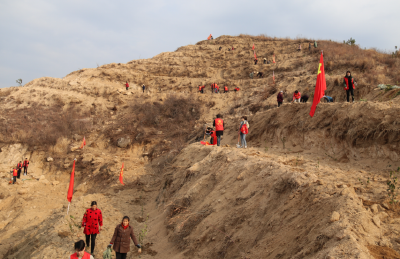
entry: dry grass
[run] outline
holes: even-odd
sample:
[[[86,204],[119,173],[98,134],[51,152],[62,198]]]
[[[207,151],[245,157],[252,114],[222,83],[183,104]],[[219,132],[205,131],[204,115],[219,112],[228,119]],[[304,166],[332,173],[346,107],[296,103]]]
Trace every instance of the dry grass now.
[[[40,149],[44,149],[57,144],[59,139],[71,137],[74,134],[83,134],[87,132],[91,129],[92,125],[91,121],[88,119],[89,115],[77,109],[70,108],[65,111],[58,105],[46,107],[36,105],[36,107],[13,110],[7,110],[3,112],[4,116],[0,122],[0,130],[2,133],[0,136],[0,142],[5,143],[19,143],[26,144],[31,147],[35,146]],[[56,149],[60,149],[63,144],[60,142]]]

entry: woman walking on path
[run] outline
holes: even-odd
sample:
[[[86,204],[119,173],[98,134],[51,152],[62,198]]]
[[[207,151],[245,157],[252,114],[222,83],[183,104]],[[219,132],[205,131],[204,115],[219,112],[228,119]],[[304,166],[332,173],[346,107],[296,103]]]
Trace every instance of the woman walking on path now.
[[[86,237],[86,245],[91,247],[91,254],[93,254],[95,246],[96,236],[101,232],[98,230],[102,230],[103,222],[102,214],[101,210],[97,208],[97,203],[96,201],[92,201],[91,206],[91,208],[87,209],[83,217],[81,229],[84,228],[83,234],[84,233]],[[91,246],[90,246],[90,242],[91,242]]]
[[[133,229],[129,224],[130,220],[128,216],[124,216],[121,223],[116,226],[112,239],[109,246],[113,245],[113,249],[116,253],[116,259],[125,259],[127,258],[127,254],[130,250],[130,239],[132,239],[133,243],[140,249],[141,247],[137,240]]]
[[[243,116],[240,125],[240,131],[241,147],[243,148],[247,148],[246,136],[248,133],[249,124],[248,124],[247,120],[247,116]]]
[[[76,252],[70,256],[70,259],[94,259],[94,257],[88,253],[84,251],[85,247],[85,243],[83,240],[79,240],[81,241],[76,242],[74,246]]]

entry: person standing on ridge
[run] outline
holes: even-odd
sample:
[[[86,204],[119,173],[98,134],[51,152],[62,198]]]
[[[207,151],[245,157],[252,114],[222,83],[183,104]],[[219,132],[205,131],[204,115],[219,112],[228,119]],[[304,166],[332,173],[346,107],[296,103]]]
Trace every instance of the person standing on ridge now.
[[[80,241],[76,242],[74,246],[75,252],[74,254],[70,255],[69,259],[94,259],[94,257],[85,251],[85,242],[82,240],[78,240]]]
[[[213,123],[214,128],[215,127],[217,139],[217,146],[220,146],[221,138],[222,134],[223,136],[224,126],[224,122],[221,118],[221,115],[219,114],[217,114],[216,118]]]
[[[240,125],[239,132],[240,130],[241,147],[243,148],[247,148],[246,136],[248,133],[249,124],[248,124],[247,120],[247,116],[243,116]]]
[[[314,41],[314,48],[317,48],[317,43],[318,42]]]
[[[17,165],[18,175],[18,177],[16,178],[20,179],[20,177],[23,165],[21,160]]]
[[[116,259],[125,259],[127,258],[127,254],[130,250],[130,239],[133,239],[132,240],[135,245],[135,246],[139,248],[139,254],[141,251],[141,246],[138,242],[134,233],[134,232],[133,228],[128,224],[130,220],[128,216],[124,216],[121,223],[116,226],[113,236],[110,243],[109,247],[113,246],[113,249],[116,253]]]
[[[130,89],[129,88],[129,85],[127,80],[125,86],[126,86],[126,90]]]
[[[91,241],[91,254],[93,254],[95,247],[95,243],[97,235],[98,234],[100,234],[100,230],[102,230],[103,222],[102,214],[101,210],[97,208],[97,202],[92,200],[91,204],[91,208],[87,209],[83,217],[81,228],[81,229],[84,228],[83,234],[84,233],[86,237],[86,243],[87,247],[89,247]]]
[[[277,96],[278,107],[280,107],[281,104],[282,106],[283,100],[283,91],[280,91]]]
[[[291,102],[296,102],[300,103],[301,99],[301,93],[297,90],[296,90],[293,95],[293,101]]]
[[[354,82],[354,80],[352,76],[350,71],[348,71],[347,70],[346,75],[344,78],[344,89],[346,92],[347,98],[347,102],[349,102],[349,99],[351,93],[352,98],[352,102],[354,102],[354,91],[356,82]]]
[[[23,163],[24,171],[24,175],[27,175],[28,165],[29,167],[29,162],[27,158],[26,158]]]

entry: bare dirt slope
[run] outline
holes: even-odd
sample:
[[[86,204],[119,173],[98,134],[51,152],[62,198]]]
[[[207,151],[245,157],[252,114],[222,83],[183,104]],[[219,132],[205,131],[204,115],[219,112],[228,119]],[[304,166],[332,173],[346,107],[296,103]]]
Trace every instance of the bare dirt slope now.
[[[0,89],[0,181],[0,258],[65,258],[73,252],[73,243],[83,237],[78,237],[81,218],[92,200],[96,200],[104,215],[104,230],[98,237],[95,258],[99,258],[112,236],[114,228],[125,214],[129,216],[136,233],[148,229],[141,258],[398,258],[400,225],[398,205],[389,203],[387,179],[399,168],[398,89],[377,90],[377,83],[397,84],[400,63],[398,58],[371,50],[365,50],[330,41],[320,41],[317,49],[307,50],[309,40],[293,40],[241,35],[237,37],[222,36],[213,41],[204,41],[144,60],[136,60],[123,64],[110,64],[91,69],[81,69],[61,78],[38,78],[22,87]],[[291,104],[287,102],[295,89],[311,94],[314,87],[320,52],[323,48],[328,88],[326,93],[336,99],[334,104],[320,103],[314,118],[309,117],[310,104]],[[225,129],[221,147],[200,145],[205,124],[211,124],[217,113],[224,115]],[[357,80],[356,103],[345,104],[342,77],[349,68]],[[27,156],[31,162],[28,176],[23,176],[17,185],[9,185],[9,169]],[[249,116],[248,149],[236,149],[238,126],[242,115]],[[66,196],[73,158],[77,158],[74,196],[68,217]],[[211,93],[210,84],[214,82],[231,90],[226,94]],[[275,108],[277,90],[286,90],[284,106]],[[123,186],[117,181],[122,161],[125,165]],[[249,79],[252,71],[262,71],[267,77]],[[262,64],[264,56],[271,61],[274,53],[277,64]],[[259,59],[258,65],[253,64],[253,42]],[[130,258],[138,258],[136,247],[131,246]],[[82,151],[79,147],[84,135],[88,144]],[[205,94],[197,93],[198,85],[206,85]],[[124,82],[129,81],[131,88],[126,92]],[[296,51],[298,44],[303,44],[303,52]],[[276,85],[272,81],[272,70],[276,77]],[[143,83],[147,86],[145,93],[140,87]],[[241,91],[231,92],[236,85]]]

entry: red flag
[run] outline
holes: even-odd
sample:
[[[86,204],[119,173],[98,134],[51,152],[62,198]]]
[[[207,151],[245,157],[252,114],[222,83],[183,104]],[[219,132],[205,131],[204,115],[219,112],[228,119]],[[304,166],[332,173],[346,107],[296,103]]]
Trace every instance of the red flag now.
[[[70,178],[70,182],[67,196],[67,200],[70,202],[71,202],[73,194],[74,184],[74,177],[75,167],[75,163],[76,159],[74,159],[73,166]]]
[[[254,52],[254,58],[257,59],[257,57],[255,51]]]
[[[84,136],[83,140],[82,145],[81,143],[80,149],[84,148],[85,145],[86,147],[86,141]]]
[[[256,49],[255,48],[255,46],[253,42],[252,50]]]
[[[212,36],[211,33],[207,39],[210,40]]]
[[[319,103],[321,98],[325,95],[326,85],[325,75],[324,71],[323,54],[321,51],[321,55],[318,69],[317,80],[314,94],[313,103],[311,107],[310,114],[311,117],[313,117],[316,109],[317,104]]]
[[[274,71],[273,72],[273,82],[275,85],[275,80]]]
[[[122,162],[122,165],[120,173],[119,180],[122,185],[126,185],[123,183],[123,171],[124,165]]]
[[[275,54],[273,54],[273,63],[275,63]]]

